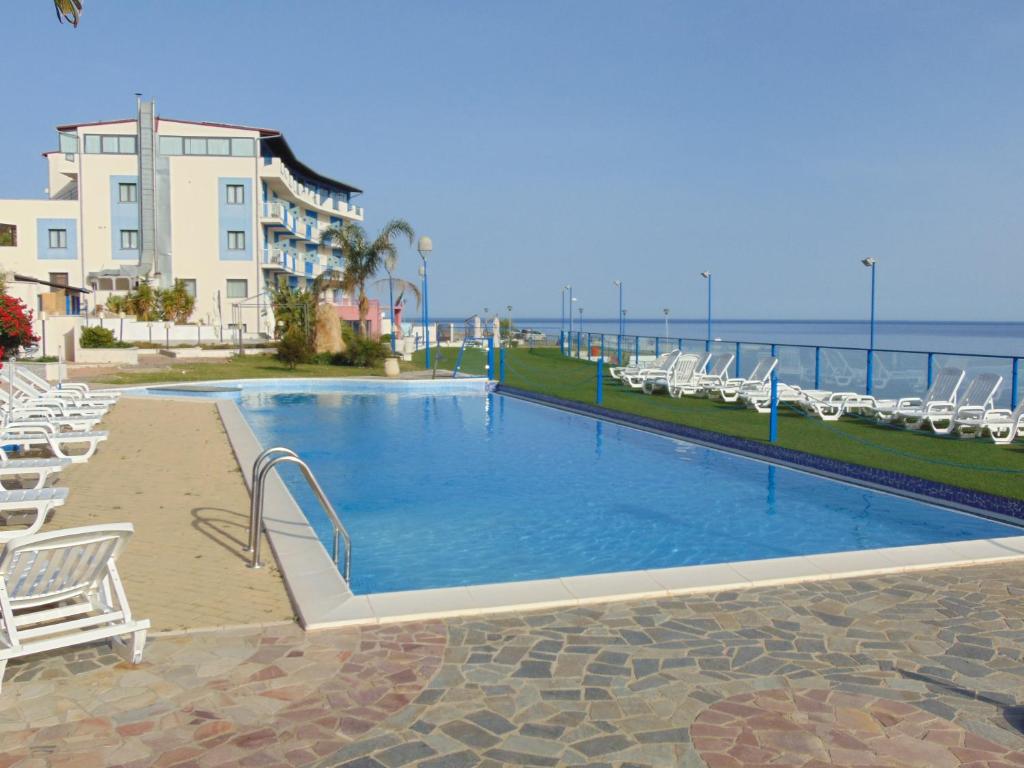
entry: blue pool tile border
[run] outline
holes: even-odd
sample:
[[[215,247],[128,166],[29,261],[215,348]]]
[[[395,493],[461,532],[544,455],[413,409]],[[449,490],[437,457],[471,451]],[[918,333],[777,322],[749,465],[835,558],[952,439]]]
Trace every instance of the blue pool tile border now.
[[[912,496],[944,505],[953,505],[969,511],[1006,517],[1024,524],[1024,501],[963,488],[887,470],[873,468],[818,456],[800,451],[711,431],[588,404],[499,384],[493,390],[499,393],[626,425],[747,455],[773,462],[841,478],[853,482]]]

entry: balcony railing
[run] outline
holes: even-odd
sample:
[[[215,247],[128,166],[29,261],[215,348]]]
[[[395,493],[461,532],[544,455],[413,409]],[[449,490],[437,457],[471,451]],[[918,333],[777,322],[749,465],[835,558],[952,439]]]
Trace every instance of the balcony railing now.
[[[315,276],[321,274],[325,269],[320,262],[321,258],[319,254],[304,253],[289,247],[276,244],[268,244],[264,249],[263,264],[268,267],[278,267],[285,271],[291,272],[298,275]],[[326,269],[332,267],[332,257],[328,257]],[[340,268],[340,263],[337,259],[333,261],[338,265],[334,268]]]
[[[363,215],[363,208],[334,195],[323,196],[294,176],[283,162],[278,158],[274,158],[268,167],[277,171],[284,184],[296,197],[313,206],[329,209],[341,214],[361,219]]]

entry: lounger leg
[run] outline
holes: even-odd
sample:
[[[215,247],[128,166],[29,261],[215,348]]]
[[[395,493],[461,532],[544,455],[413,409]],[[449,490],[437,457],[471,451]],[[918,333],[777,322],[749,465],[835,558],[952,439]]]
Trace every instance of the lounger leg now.
[[[145,646],[147,635],[147,630],[143,629],[132,633],[127,641],[121,637],[116,637],[112,639],[112,649],[122,658],[126,661],[132,664],[137,664],[141,663],[143,652]]]
[[[0,660],[0,692],[2,692],[3,677],[4,675],[6,665],[8,660],[5,658]]]

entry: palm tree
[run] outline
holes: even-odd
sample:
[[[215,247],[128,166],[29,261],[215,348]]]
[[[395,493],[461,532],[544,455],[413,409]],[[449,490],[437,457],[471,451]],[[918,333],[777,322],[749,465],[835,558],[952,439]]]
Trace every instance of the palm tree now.
[[[78,26],[82,9],[82,4],[81,0],[54,0],[55,9],[59,20],[62,24],[66,20],[74,27]]]
[[[330,227],[321,235],[321,244],[336,247],[341,250],[344,261],[342,284],[346,291],[356,291],[360,333],[364,338],[367,334],[366,321],[368,302],[365,284],[382,269],[387,269],[390,273],[397,261],[398,251],[394,240],[399,236],[405,236],[411,245],[415,236],[412,226],[403,219],[392,219],[381,230],[374,240],[368,240],[365,230],[357,224],[348,222]]]
[[[391,254],[384,260],[384,268],[387,273],[388,277],[374,282],[375,287],[387,282],[389,290],[389,311],[391,323],[390,344],[393,353],[396,347],[395,312],[396,301],[394,297],[394,290],[397,285],[399,289],[398,303],[402,301],[406,290],[416,297],[416,305],[418,310],[421,297],[419,287],[412,282],[394,276],[394,272],[397,266],[397,254]]]

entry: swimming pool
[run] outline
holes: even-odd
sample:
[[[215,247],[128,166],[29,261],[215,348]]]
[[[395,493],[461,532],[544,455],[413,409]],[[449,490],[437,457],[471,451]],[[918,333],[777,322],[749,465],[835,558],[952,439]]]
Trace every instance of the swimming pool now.
[[[333,389],[322,383],[299,392],[247,386],[236,396],[242,412],[263,445],[288,445],[307,460],[351,533],[353,541],[352,591],[359,594],[481,584],[1012,536],[1019,528],[499,395],[461,389],[355,387],[350,384]],[[328,548],[332,529],[298,473],[283,472],[284,480]]]

